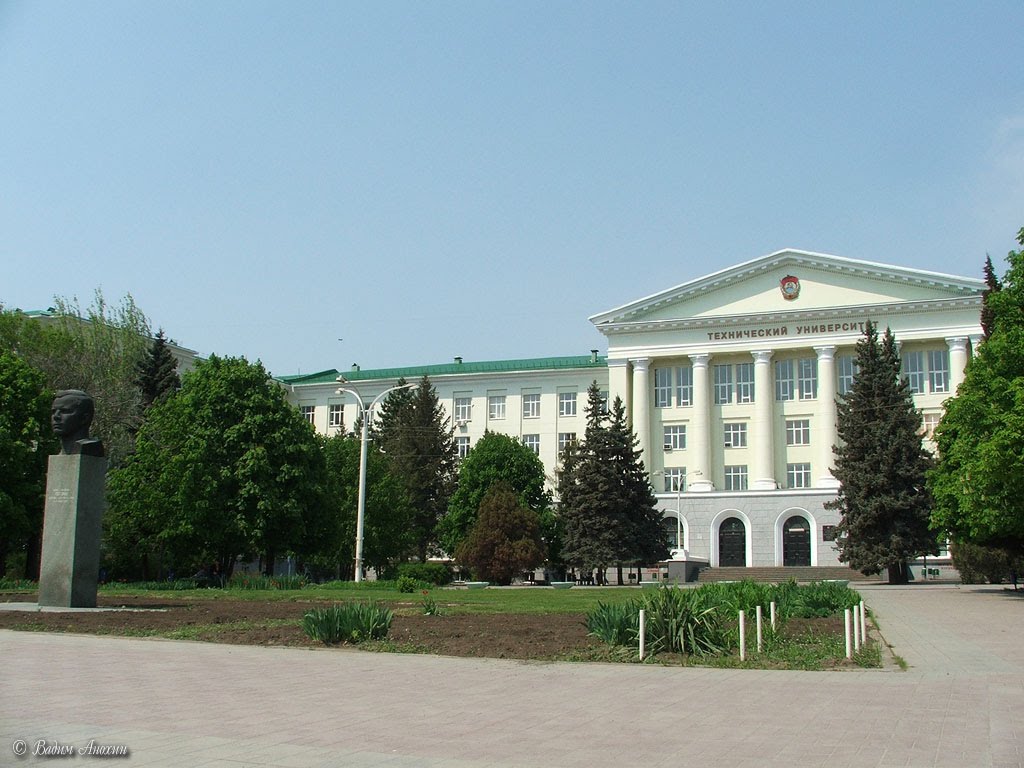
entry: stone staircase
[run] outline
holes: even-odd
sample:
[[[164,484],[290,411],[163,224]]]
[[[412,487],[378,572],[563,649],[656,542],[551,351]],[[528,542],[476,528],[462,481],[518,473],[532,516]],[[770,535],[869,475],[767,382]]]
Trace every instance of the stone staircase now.
[[[794,579],[798,582],[804,582],[828,580],[869,581],[879,581],[879,576],[868,576],[844,566],[829,567],[825,566],[815,567],[734,567],[704,568],[699,571],[697,578],[698,583],[747,580],[759,582],[779,583]]]

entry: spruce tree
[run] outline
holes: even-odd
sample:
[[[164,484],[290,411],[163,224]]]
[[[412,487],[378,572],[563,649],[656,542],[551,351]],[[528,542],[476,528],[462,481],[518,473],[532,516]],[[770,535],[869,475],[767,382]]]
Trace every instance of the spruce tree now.
[[[162,328],[156,335],[144,357],[139,363],[137,383],[142,393],[143,408],[147,410],[153,405],[160,402],[180,388],[181,384],[177,371],[177,363],[168,346]]]
[[[900,376],[900,361],[895,339],[888,328],[880,343],[875,325],[869,321],[857,346],[857,372],[850,391],[838,399],[838,433],[841,443],[836,448],[836,465],[833,472],[840,484],[839,496],[825,507],[838,510],[843,515],[836,531],[839,559],[866,574],[876,574],[888,568],[889,583],[906,583],[909,577],[907,560],[923,554],[937,554],[936,539],[928,528],[931,499],[924,482],[932,461],[921,440],[921,417],[914,405],[908,383]]]
[[[669,556],[662,520],[663,515],[657,508],[657,500],[637,446],[639,442],[627,421],[624,407],[620,398],[616,397],[612,405],[608,427],[610,443],[617,465],[621,468],[620,479],[624,513],[628,521],[629,532],[620,552],[620,562],[639,566],[656,562]]]
[[[981,312],[981,323],[983,331],[983,338],[987,340],[990,336],[995,322],[995,313],[990,300],[992,295],[1002,290],[1002,284],[995,272],[990,256],[986,256],[986,261],[984,267],[984,276],[986,287],[983,293],[983,304]]]
[[[588,390],[587,427],[583,443],[573,452],[567,453],[563,467],[563,481],[560,485],[560,509],[566,529],[562,553],[564,560],[587,571],[596,569],[601,579],[608,566],[615,564],[620,566],[654,562],[667,556],[667,548],[656,500],[638,449],[635,435],[629,426],[621,400],[616,398],[609,413],[602,395],[595,381]]]
[[[428,378],[424,376],[417,387],[411,390],[397,390],[385,399],[375,429],[375,441],[388,457],[392,470],[401,481],[413,509],[413,528],[416,552],[422,563],[436,547],[435,527],[447,510],[456,483],[457,453],[450,423]]]

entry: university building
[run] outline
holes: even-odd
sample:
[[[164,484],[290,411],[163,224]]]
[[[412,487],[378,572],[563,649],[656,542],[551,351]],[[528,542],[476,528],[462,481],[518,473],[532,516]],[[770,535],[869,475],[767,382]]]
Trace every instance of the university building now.
[[[356,389],[367,403],[402,377],[411,382],[428,375],[451,419],[460,453],[465,454],[487,429],[516,437],[540,455],[553,488],[560,449],[585,432],[586,391],[592,382],[625,405],[664,515],[666,532],[676,559],[705,561],[712,566],[839,566],[832,535],[839,516],[823,507],[835,495],[837,483],[831,473],[836,432],[836,396],[847,391],[854,377],[855,346],[868,320],[893,331],[900,346],[903,369],[923,418],[926,442],[942,414],[942,402],[955,392],[980,333],[983,281],[802,251],[784,250],[734,266],[590,317],[607,341],[607,354],[483,362],[455,361],[441,365],[369,370],[328,370],[313,374],[280,377],[293,402],[320,431],[329,434],[352,429],[359,406],[338,387]]]

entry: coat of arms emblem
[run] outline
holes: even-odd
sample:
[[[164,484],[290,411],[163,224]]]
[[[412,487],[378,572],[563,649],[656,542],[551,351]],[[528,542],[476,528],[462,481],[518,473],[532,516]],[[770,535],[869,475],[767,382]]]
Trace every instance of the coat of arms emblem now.
[[[798,278],[791,275],[787,275],[780,280],[780,287],[783,297],[787,300],[794,300],[799,296],[800,288],[800,283]]]

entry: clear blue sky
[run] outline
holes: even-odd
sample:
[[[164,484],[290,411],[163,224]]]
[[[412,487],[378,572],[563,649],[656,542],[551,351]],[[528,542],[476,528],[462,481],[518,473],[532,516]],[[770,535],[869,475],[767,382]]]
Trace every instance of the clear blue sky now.
[[[1013,2],[458,2],[0,2],[0,303],[9,308],[46,308],[56,294],[89,302],[96,287],[112,302],[127,294],[173,339],[200,352],[259,358],[276,374],[363,367],[588,353],[605,345],[586,317],[724,267],[788,247],[978,277],[987,252],[1001,271],[1024,217],[1024,69],[1020,63],[1024,4]]]

